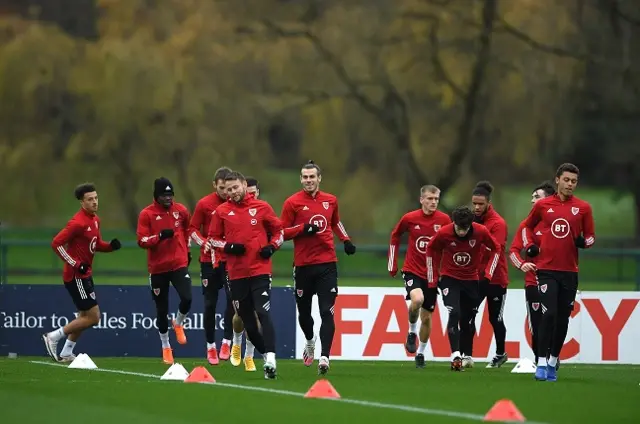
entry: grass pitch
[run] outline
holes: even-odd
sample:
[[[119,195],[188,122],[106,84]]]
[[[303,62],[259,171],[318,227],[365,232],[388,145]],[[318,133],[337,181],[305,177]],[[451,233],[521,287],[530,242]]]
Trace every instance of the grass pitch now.
[[[27,424],[63,422],[69,424],[131,423],[144,424],[209,423],[217,421],[273,423],[297,422],[322,423],[387,422],[391,420],[419,420],[434,423],[480,422],[495,401],[511,398],[530,423],[625,423],[640,422],[640,366],[610,366],[562,365],[557,383],[535,382],[531,374],[511,374],[512,363],[497,369],[485,369],[481,362],[475,368],[459,374],[449,371],[447,362],[428,363],[426,369],[416,369],[412,362],[333,361],[328,378],[343,398],[338,401],[307,399],[303,395],[318,378],[315,367],[305,368],[299,360],[282,360],[278,362],[279,375],[277,381],[265,381],[261,372],[248,373],[225,362],[215,367],[207,366],[218,383],[209,385],[158,380],[168,367],[158,359],[126,358],[93,358],[100,370],[93,371],[69,369],[46,358],[0,359],[0,402],[2,406],[2,422]],[[189,371],[205,362],[199,359],[186,359],[181,362]]]

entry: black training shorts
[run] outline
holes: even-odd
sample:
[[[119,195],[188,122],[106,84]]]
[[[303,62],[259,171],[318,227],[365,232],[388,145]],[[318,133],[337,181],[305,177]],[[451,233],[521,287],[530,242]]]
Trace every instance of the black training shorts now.
[[[299,298],[307,297],[311,297],[315,294],[320,295],[324,295],[329,294],[337,296],[338,292],[338,279],[337,266],[336,262],[299,266],[293,268],[293,277],[295,285],[296,296]]]
[[[94,284],[92,276],[84,278],[75,277],[74,281],[68,282],[64,282],[65,287],[69,293],[78,311],[88,311],[98,304],[96,299],[96,295],[94,289]]]
[[[437,287],[429,288],[427,280],[409,272],[403,272],[402,276],[405,283],[406,295],[406,300],[410,300],[410,292],[416,289],[421,289],[424,297],[422,308],[427,311],[432,312],[434,311],[437,300]]]

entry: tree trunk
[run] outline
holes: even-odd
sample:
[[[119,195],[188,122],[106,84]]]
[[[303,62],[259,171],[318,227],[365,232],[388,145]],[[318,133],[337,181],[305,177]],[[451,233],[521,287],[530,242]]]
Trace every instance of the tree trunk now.
[[[459,168],[465,158],[472,140],[472,132],[482,86],[485,78],[486,70],[490,60],[491,48],[491,38],[497,11],[497,4],[498,0],[484,0],[484,4],[482,14],[482,31],[479,37],[479,48],[473,68],[471,72],[471,81],[465,97],[463,117],[459,127],[456,142],[456,147],[453,152],[449,157],[448,164],[445,172],[439,180],[438,185],[444,195],[455,184],[458,178]]]

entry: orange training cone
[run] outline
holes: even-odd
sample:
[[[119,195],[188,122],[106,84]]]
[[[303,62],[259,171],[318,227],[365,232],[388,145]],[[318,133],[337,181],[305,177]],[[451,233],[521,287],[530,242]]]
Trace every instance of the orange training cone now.
[[[194,368],[187,378],[183,381],[186,383],[215,383],[215,379],[213,377],[206,368],[202,366],[197,366],[199,367]]]
[[[311,387],[305,395],[305,398],[340,398],[339,394],[329,381],[325,379],[320,379]]]
[[[484,421],[505,422],[526,422],[525,418],[512,401],[507,399],[503,399],[496,402],[492,408],[488,411],[484,418]]]

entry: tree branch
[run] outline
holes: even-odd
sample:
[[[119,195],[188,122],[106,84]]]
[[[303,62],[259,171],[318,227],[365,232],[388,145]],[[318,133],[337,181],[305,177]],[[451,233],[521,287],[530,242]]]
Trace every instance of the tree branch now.
[[[530,36],[511,25],[502,18],[500,17],[496,19],[500,22],[500,27],[496,28],[496,32],[504,32],[513,36],[517,39],[527,44],[531,47],[538,50],[548,53],[563,57],[573,58],[574,59],[587,62],[593,62],[595,59],[586,54],[572,52],[566,49],[559,47],[545,44],[534,39]]]
[[[272,22],[268,20],[262,20],[265,27],[280,37],[301,37],[309,40],[323,60],[330,65],[338,77],[347,88],[351,96],[358,101],[361,106],[367,111],[379,119],[384,122],[382,111],[370,98],[363,94],[356,80],[351,77],[341,62],[326,48],[318,37],[308,29],[300,30],[286,30],[276,25]]]
[[[439,27],[439,21],[436,20],[430,28],[429,37],[431,48],[431,62],[437,77],[446,83],[458,97],[464,98],[466,94],[463,89],[456,84],[448,75],[440,59],[440,55],[439,40],[437,34]]]

